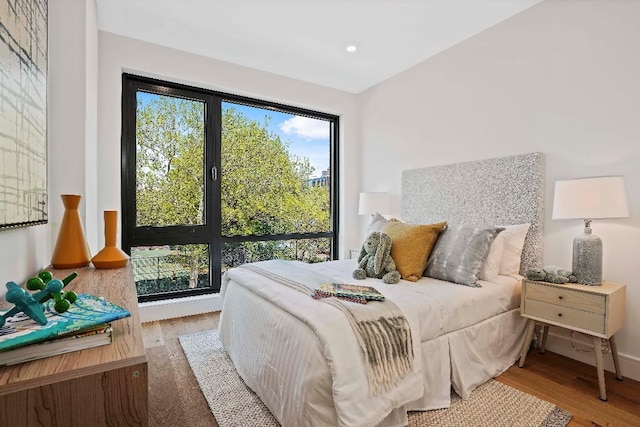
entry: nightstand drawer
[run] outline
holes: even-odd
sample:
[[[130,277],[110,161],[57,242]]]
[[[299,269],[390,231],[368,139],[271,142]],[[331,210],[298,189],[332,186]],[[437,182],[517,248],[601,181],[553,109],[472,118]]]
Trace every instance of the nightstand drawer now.
[[[562,306],[604,315],[606,307],[606,296],[602,294],[597,294],[577,291],[574,289],[563,289],[557,286],[550,286],[538,283],[528,282],[526,288],[526,293],[525,298],[546,302]]]
[[[548,320],[552,322],[570,326],[601,334],[605,334],[605,315],[571,308],[555,304],[529,299],[527,297],[521,314]]]

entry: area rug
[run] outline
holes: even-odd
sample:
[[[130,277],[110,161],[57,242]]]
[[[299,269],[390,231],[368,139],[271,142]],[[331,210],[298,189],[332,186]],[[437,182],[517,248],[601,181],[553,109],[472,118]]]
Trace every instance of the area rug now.
[[[278,423],[254,392],[247,387],[237,373],[230,359],[222,347],[217,330],[209,330],[179,337],[181,345],[204,395],[220,427],[254,426],[267,427],[279,427]],[[453,393],[451,408],[421,412],[410,412],[409,417],[409,427],[438,426],[450,426],[561,427],[566,426],[571,418],[570,414],[552,404],[493,380],[491,380],[476,389],[468,400],[464,401]]]

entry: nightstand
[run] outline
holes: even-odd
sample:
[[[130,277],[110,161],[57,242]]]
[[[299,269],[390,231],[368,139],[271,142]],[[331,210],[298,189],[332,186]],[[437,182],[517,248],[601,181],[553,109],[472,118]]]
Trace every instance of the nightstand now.
[[[529,319],[520,359],[519,366],[523,368],[536,324],[541,323],[544,327],[544,335],[541,351],[544,352],[544,343],[548,326],[556,326],[593,336],[594,348],[601,400],[607,401],[604,374],[602,344],[601,339],[608,340],[613,358],[617,379],[622,380],[617,349],[614,336],[624,325],[626,301],[626,285],[604,281],[601,286],[590,286],[575,284],[557,284],[532,281],[524,279],[522,283],[520,315]]]

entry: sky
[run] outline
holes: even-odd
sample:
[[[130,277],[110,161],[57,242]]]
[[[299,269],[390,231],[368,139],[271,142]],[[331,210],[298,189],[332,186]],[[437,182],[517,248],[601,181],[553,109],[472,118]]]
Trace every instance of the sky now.
[[[249,119],[263,123],[266,115],[270,118],[268,130],[281,138],[282,141],[289,144],[289,153],[303,158],[307,157],[315,170],[311,177],[320,177],[323,170],[329,168],[330,154],[330,127],[329,122],[277,111],[224,102],[221,108],[232,107]]]
[[[270,117],[268,128],[270,132],[280,137],[281,140],[287,144],[290,155],[295,155],[301,158],[308,158],[314,169],[312,177],[320,177],[323,170],[329,168],[330,154],[330,127],[329,122],[277,111],[227,102],[223,102],[222,108],[234,108],[248,118],[262,124],[265,120],[265,116]],[[138,102],[144,104],[161,95],[138,92],[137,97]]]

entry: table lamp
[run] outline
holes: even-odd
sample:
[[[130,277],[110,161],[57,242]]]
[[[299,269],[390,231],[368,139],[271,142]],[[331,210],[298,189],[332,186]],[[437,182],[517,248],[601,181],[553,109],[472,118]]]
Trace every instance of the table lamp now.
[[[629,216],[624,182],[624,178],[620,176],[602,177],[586,178],[562,181],[556,181],[555,187],[552,219],[583,219],[585,224],[584,233],[576,237],[573,242],[573,251],[572,272],[577,278],[579,283],[589,285],[602,285],[602,240],[593,234],[590,225],[592,219],[624,218]]]
[[[376,213],[384,214],[388,213],[389,207],[389,197],[387,192],[361,192],[359,196],[359,207],[358,211],[359,215],[364,215],[369,214],[373,217]]]

